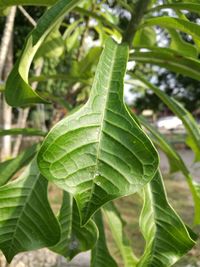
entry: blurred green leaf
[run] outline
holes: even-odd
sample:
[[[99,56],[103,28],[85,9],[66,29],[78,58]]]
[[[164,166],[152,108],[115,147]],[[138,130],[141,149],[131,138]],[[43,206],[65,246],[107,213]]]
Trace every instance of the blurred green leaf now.
[[[32,136],[46,136],[46,132],[43,131],[38,129],[30,128],[12,128],[10,129],[0,129],[0,137],[8,135],[15,135]]]
[[[155,45],[156,43],[156,34],[154,30],[155,29],[153,29],[149,27],[150,28],[146,28],[138,30],[135,35],[133,42],[133,46],[135,47],[136,46],[148,46],[150,47]]]
[[[179,34],[178,34],[176,30],[172,29],[170,29],[168,30],[171,36],[170,48],[177,51],[178,53],[183,55],[185,57],[190,57],[197,58],[198,56],[198,52],[197,48],[193,45],[183,40]]]
[[[123,259],[124,265],[126,267],[132,267],[137,266],[138,259],[137,258],[134,254],[131,247],[128,239],[125,234],[123,221],[119,213],[113,203],[110,202],[105,205],[103,209],[105,216],[107,219],[112,235],[119,250]]]
[[[140,28],[152,26],[156,26],[155,25],[166,28],[170,28],[178,30],[186,33],[190,35],[195,38],[200,39],[199,33],[200,31],[200,25],[197,24],[193,22],[187,21],[183,19],[173,17],[161,16],[163,17],[158,17],[150,18],[144,21],[143,24],[140,25]]]
[[[133,52],[130,56],[130,60],[134,60],[137,62],[148,63],[157,65],[161,67],[163,67],[172,71],[192,78],[198,80],[200,80],[200,74],[199,76],[200,68],[200,64],[199,60],[196,60],[191,58],[185,57],[181,54],[171,49],[165,48],[154,48],[150,47],[150,48],[146,47],[148,51]]]
[[[136,75],[135,77],[141,81],[159,97],[168,107],[171,111],[181,119],[187,131],[188,135],[188,145],[191,147],[195,154],[195,159],[196,161],[200,161],[200,128],[199,126],[190,112],[185,109],[182,105],[173,98],[168,96],[168,95],[158,88],[149,82],[141,75]]]
[[[5,93],[6,100],[8,104],[15,107],[22,106],[26,106],[30,104],[47,102],[37,94],[31,87],[28,83],[28,75],[30,66],[35,55],[41,45],[50,32],[53,30],[57,23],[61,21],[67,12],[74,8],[80,1],[70,0],[59,0],[54,6],[47,10],[44,14],[39,20],[36,27],[31,31],[26,41],[20,57],[18,59],[7,80],[6,84]]]

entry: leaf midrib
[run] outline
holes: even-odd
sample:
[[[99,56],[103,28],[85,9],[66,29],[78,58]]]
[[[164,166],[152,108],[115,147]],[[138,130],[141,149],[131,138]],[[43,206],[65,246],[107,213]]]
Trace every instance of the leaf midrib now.
[[[98,138],[98,143],[96,156],[96,160],[94,172],[94,177],[91,190],[90,197],[88,201],[89,203],[89,205],[87,205],[86,214],[87,215],[90,208],[92,202],[91,201],[95,187],[95,175],[99,175],[98,172],[98,166],[100,155],[102,139],[104,124],[105,117],[106,113],[106,110],[107,104],[109,100],[109,89],[111,84],[113,73],[111,70],[109,73],[109,81],[107,87],[107,91],[106,98],[104,103],[105,103],[102,116],[100,123],[100,126]],[[112,71],[115,64],[115,61],[118,48],[116,45],[113,51],[113,54],[111,62],[111,64],[110,69],[111,67]]]
[[[10,244],[8,253],[9,257],[12,255],[12,249],[15,238],[16,240],[15,236],[16,238],[17,229],[19,228],[19,224],[21,220],[21,218],[23,215],[24,211],[26,208],[27,204],[30,199],[32,195],[32,193],[36,185],[40,175],[40,172],[36,177],[35,182],[33,184],[31,188],[32,188],[32,189],[25,202],[23,207],[17,220],[17,222],[15,226],[15,229],[12,236],[11,244]]]

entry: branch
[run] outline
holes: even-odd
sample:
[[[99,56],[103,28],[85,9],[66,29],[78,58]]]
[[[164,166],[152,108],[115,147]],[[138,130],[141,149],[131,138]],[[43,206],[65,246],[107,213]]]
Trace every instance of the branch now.
[[[124,33],[123,37],[122,42],[124,42],[128,43],[131,48],[132,42],[132,41],[140,23],[144,15],[149,3],[150,3],[150,0],[138,0],[134,9],[132,13],[132,17],[126,30]]]

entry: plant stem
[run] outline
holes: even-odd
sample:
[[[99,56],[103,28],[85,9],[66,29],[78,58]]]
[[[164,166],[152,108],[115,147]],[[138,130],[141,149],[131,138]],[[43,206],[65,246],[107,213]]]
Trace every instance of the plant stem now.
[[[131,48],[133,37],[134,39],[135,34],[140,23],[144,15],[149,3],[150,3],[150,0],[138,0],[132,13],[132,17],[125,32],[124,33],[123,37],[122,42],[124,42],[128,43]]]

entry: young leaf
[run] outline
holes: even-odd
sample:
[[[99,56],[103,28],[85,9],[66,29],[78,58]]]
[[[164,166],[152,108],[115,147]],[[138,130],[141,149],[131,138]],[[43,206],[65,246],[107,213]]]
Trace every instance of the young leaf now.
[[[107,247],[105,234],[104,229],[104,225],[101,212],[100,210],[94,215],[94,219],[99,231],[99,237],[95,246],[92,250],[91,256],[91,265],[90,267],[115,267],[119,266],[117,264],[110,254],[108,249]]]
[[[50,180],[63,189],[73,194],[76,200],[81,216],[81,221],[84,225],[94,212],[98,209],[105,203],[115,198],[133,193],[139,190],[147,183],[151,180],[157,169],[158,163],[158,156],[152,144],[142,130],[130,115],[125,106],[123,100],[123,81],[128,55],[128,46],[123,44],[119,45],[110,39],[108,39],[98,65],[92,89],[89,100],[81,109],[57,124],[51,131],[46,138],[38,154],[38,162],[40,170],[45,177]]]
[[[150,47],[152,48],[146,48],[150,51],[135,52],[131,54],[131,60],[134,60],[138,62],[155,64],[156,65],[166,68],[172,71],[192,78],[198,80],[200,80],[200,74],[199,76],[200,68],[200,62],[197,60],[190,58],[185,57],[181,54],[171,49],[165,48],[154,48]]]
[[[124,262],[124,266],[127,267],[132,267],[137,266],[138,259],[137,258],[134,254],[131,247],[129,243],[129,241],[124,232],[122,219],[119,213],[113,203],[109,202],[111,203],[107,203],[103,209],[105,216],[106,217],[114,239],[117,246],[122,256]]]
[[[25,150],[15,158],[14,159],[10,159],[6,161],[0,163],[0,186],[4,185],[5,184],[11,179],[13,175],[23,167],[29,163],[33,158],[37,152],[37,151],[39,147],[38,145],[34,145],[29,148]]]
[[[194,220],[194,224],[200,224],[200,196],[198,188],[198,186],[193,180],[193,178],[189,170],[180,156],[176,151],[167,141],[163,135],[159,133],[156,129],[147,122],[144,118],[140,117],[140,120],[143,125],[147,129],[151,132],[151,139],[155,144],[159,146],[166,155],[168,158],[170,165],[172,171],[181,171],[185,177],[193,197],[194,203],[195,215]]]
[[[39,48],[45,39],[49,34],[55,27],[59,21],[61,21],[65,14],[77,5],[81,1],[73,0],[59,0],[56,4],[45,12],[38,22],[36,27],[32,31],[29,35],[26,41],[20,57],[18,59],[6,82],[5,94],[6,100],[8,104],[15,107],[22,106],[26,106],[30,104],[37,103],[41,103],[46,102],[43,98],[38,95],[31,87],[28,82],[28,75],[31,64],[34,57]]]
[[[158,171],[153,180],[148,184],[144,190],[144,203],[143,208],[140,219],[140,226],[143,234],[146,241],[146,246],[145,251],[137,266],[140,267],[162,267],[171,266],[177,261],[195,245],[195,241],[196,237],[194,233],[186,227],[179,217],[175,212],[168,202],[166,194],[160,173]]]
[[[60,240],[54,247],[50,247],[51,250],[57,253],[62,255],[70,260],[79,253],[85,251],[89,250],[93,248],[98,238],[98,230],[94,222],[91,220],[83,227],[80,226],[80,218],[78,210],[76,203],[73,198],[69,193],[64,192],[63,197],[63,201],[59,216],[58,217],[61,227],[61,236]]]
[[[0,248],[3,252],[8,262],[11,262],[12,258],[19,252],[32,250],[54,245],[59,241],[60,235],[60,227],[51,209],[47,199],[47,180],[40,175],[35,159],[31,164],[20,177],[20,178],[4,186],[0,187],[0,215],[1,213],[0,222]]]
[[[195,159],[196,161],[200,161],[200,129],[194,118],[190,112],[185,109],[182,105],[173,98],[168,96],[168,95],[158,88],[149,82],[141,75],[136,75],[135,77],[140,80],[149,88],[167,105],[169,109],[181,119],[186,129],[188,134],[188,138],[187,142],[190,147],[191,147],[195,154]]]

